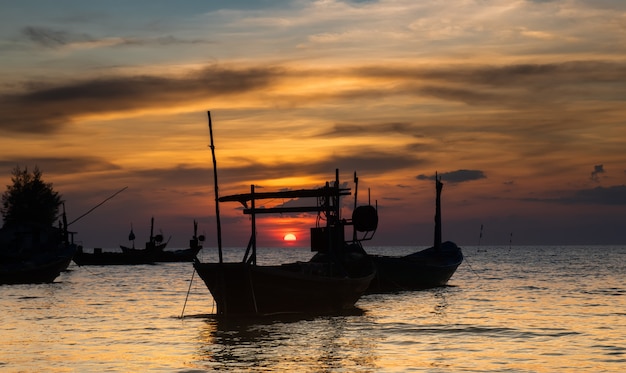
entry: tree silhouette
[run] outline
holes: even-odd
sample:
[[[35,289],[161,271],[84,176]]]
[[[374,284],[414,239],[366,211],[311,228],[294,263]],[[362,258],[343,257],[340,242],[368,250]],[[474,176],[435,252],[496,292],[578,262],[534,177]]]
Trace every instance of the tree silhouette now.
[[[2,214],[4,222],[4,227],[25,223],[34,223],[49,226],[54,224],[58,216],[60,206],[62,202],[61,197],[58,192],[54,191],[51,183],[45,183],[42,179],[42,173],[36,166],[31,174],[27,168],[22,169],[17,165],[12,172],[12,185],[7,185],[7,189],[2,195],[2,206],[0,210]]]

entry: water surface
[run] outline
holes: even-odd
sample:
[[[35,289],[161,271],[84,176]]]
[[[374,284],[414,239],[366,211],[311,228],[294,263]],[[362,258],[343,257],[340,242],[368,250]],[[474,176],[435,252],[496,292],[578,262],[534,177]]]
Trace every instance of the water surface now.
[[[463,248],[468,260],[461,265],[447,287],[424,291],[365,296],[357,304],[359,310],[345,315],[222,320],[210,315],[216,311],[210,293],[197,277],[190,283],[193,271],[190,263],[171,263],[135,266],[72,266],[52,284],[0,286],[1,371],[94,372],[160,371],[167,372],[217,371],[381,372],[620,372],[626,368],[626,249],[622,247],[510,247]],[[261,264],[308,259],[311,253],[305,249],[261,249],[258,254]],[[405,247],[369,248],[372,253],[400,254],[412,251]],[[241,250],[226,252],[226,257],[239,259]],[[204,260],[214,260],[215,253],[205,248]],[[184,313],[186,318],[180,319],[188,289],[191,289]]]

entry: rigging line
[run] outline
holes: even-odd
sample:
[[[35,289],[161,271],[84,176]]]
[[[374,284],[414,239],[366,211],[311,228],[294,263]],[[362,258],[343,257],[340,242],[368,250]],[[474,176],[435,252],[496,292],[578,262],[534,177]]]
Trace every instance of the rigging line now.
[[[183,319],[186,306],[191,289],[193,282],[194,276],[196,272],[195,267],[194,267],[188,290],[183,307],[181,314],[180,319]]]
[[[89,268],[89,265],[79,265],[74,262],[77,267],[86,271],[91,275],[97,277],[106,282],[111,282],[111,280],[109,278],[105,277],[103,273],[99,273],[95,272]]]
[[[464,260],[468,265],[470,269],[478,278],[482,280],[481,276],[474,270],[469,261],[467,255],[464,255]]]
[[[90,213],[98,207],[100,206],[109,200],[115,197],[115,196],[123,191],[129,187],[127,186],[126,186],[109,197],[88,211],[72,221],[66,225],[68,226],[72,224],[85,216]]]

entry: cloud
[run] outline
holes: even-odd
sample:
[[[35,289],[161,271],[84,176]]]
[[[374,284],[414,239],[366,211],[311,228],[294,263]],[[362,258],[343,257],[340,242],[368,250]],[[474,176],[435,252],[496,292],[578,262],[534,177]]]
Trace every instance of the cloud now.
[[[64,174],[69,174],[85,172],[108,171],[120,170],[121,167],[102,158],[87,156],[83,156],[74,158],[54,157],[12,158],[11,160],[6,160],[12,157],[5,156],[4,159],[0,159],[0,170],[5,170],[1,175],[9,175],[12,170],[17,166],[31,168],[38,167],[43,173]]]
[[[26,36],[30,40],[35,43],[47,47],[51,47],[51,48],[65,45],[71,40],[77,38],[65,31],[55,30],[49,28],[29,26],[22,29],[22,34]],[[81,37],[82,41],[84,41],[84,37]]]
[[[583,189],[574,192],[571,196],[555,200],[553,202],[568,204],[583,204],[606,205],[626,205],[626,185],[615,185],[617,186],[605,187],[598,187],[591,189]]]
[[[459,183],[476,180],[487,178],[483,171],[479,170],[470,170],[462,169],[457,171],[446,172],[438,174],[438,175],[443,181],[447,181],[453,183]],[[429,175],[421,174],[415,177],[419,180],[431,180],[431,181],[435,179],[435,175]]]
[[[213,65],[178,76],[165,75],[109,76],[54,83],[30,81],[23,91],[0,94],[0,131],[32,133],[54,133],[83,116],[112,115],[120,116],[135,111],[192,105],[226,97],[234,101],[234,95],[250,94],[261,107],[313,107],[329,102],[336,106],[344,102],[355,101],[381,103],[381,96],[391,104],[409,101],[416,103],[430,114],[440,113],[445,105],[463,103],[465,111],[477,107],[488,107],[493,111],[486,119],[494,124],[487,130],[500,133],[504,131],[527,136],[529,126],[548,128],[554,135],[575,125],[587,126],[586,118],[620,115],[622,97],[626,97],[626,74],[626,63],[591,61],[573,61],[559,64],[517,64],[501,66],[404,66],[390,67],[373,65],[334,69],[304,69],[287,66],[223,66]],[[321,131],[317,136],[336,136],[390,133],[420,137],[427,129],[422,122],[398,120],[359,124],[347,122],[337,123],[332,130]],[[571,144],[568,138],[558,138],[550,143]],[[334,90],[316,83],[321,80],[327,81],[330,87],[339,82]],[[60,34],[54,40],[61,43],[66,39]],[[554,108],[561,106],[568,109],[560,112]]]
[[[257,68],[239,69],[210,66],[204,69],[182,76],[170,77],[145,75],[127,77],[119,76],[80,80],[63,84],[52,85],[41,83],[30,83],[26,92],[0,95],[0,131],[46,134],[53,133],[74,121],[77,116],[120,113],[149,108],[160,108],[166,105],[182,104],[209,98],[248,92],[266,87],[281,75],[280,69],[272,68]]]
[[[605,171],[602,164],[600,165],[595,165],[594,167],[594,171],[591,172],[591,180],[598,182],[599,180],[599,176],[597,175],[604,173]]]
[[[343,175],[350,175],[350,181],[355,170],[366,178],[368,174],[378,175],[385,172],[416,167],[422,162],[408,155],[391,154],[373,151],[367,151],[362,154],[331,155],[307,162],[292,160],[267,164],[258,162],[253,159],[242,158],[233,166],[218,166],[218,176],[221,190],[236,188],[240,190],[234,193],[245,192],[240,189],[244,185],[256,184],[264,180],[281,179],[288,175],[295,178],[300,177],[319,177],[320,186],[326,181],[333,181],[336,168]],[[132,177],[136,185],[158,185],[164,189],[203,187],[213,187],[213,172],[212,167],[200,167],[187,164],[179,164],[172,167],[121,170],[115,177],[120,178]],[[264,188],[262,184],[256,188]]]
[[[428,67],[398,67],[366,66],[356,69],[356,74],[365,77],[390,81],[400,81],[404,84],[397,85],[395,89],[418,95],[425,95],[439,98],[443,100],[461,102],[477,105],[494,105],[507,107],[526,108],[530,102],[537,107],[548,107],[557,103],[577,101],[603,97],[613,100],[620,94],[626,94],[626,88],[612,86],[616,82],[625,82],[626,64],[621,62],[603,61],[566,61],[559,63],[533,64],[511,64],[498,66],[480,65]],[[582,84],[589,87],[590,91],[581,91],[578,87]]]
[[[411,168],[420,165],[421,161],[409,155],[385,153],[364,148],[360,153],[323,156],[313,162],[305,162],[299,161],[275,163],[270,165],[258,163],[252,160],[242,161],[245,165],[218,169],[220,174],[231,180],[240,179],[243,174],[250,182],[280,178],[290,175],[292,177],[316,175],[333,176],[334,170],[338,169],[344,173],[356,171],[360,174],[378,174],[382,172],[389,172],[394,170]]]
[[[146,169],[133,171],[134,175],[143,178],[149,179],[157,182],[165,187],[174,187],[179,186],[183,187],[194,186],[207,186],[212,185],[213,179],[213,172],[211,167],[197,167],[181,164],[171,168],[162,168]]]
[[[192,39],[184,39],[170,35],[148,38],[107,37],[95,37],[86,33],[77,33],[45,27],[35,26],[27,26],[22,29],[21,33],[34,43],[47,48],[55,48],[70,47],[76,49],[82,49],[106,47],[121,47],[151,45],[159,46],[205,44],[212,43],[205,39],[198,38]]]
[[[358,136],[367,136],[375,134],[382,134],[387,135],[392,134],[411,135],[415,136],[416,128],[411,123],[401,122],[394,122],[390,123],[355,124],[345,123],[341,123],[335,124],[332,128],[327,131],[322,132],[316,135],[318,137],[342,137],[347,136],[351,137]]]

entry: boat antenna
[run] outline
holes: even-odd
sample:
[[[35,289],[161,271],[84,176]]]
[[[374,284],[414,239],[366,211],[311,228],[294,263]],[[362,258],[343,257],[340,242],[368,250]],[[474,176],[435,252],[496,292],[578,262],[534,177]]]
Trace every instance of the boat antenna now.
[[[438,176],[436,171],[435,177],[436,185],[436,206],[435,223],[434,244],[435,250],[440,250],[442,241],[441,218],[441,193],[443,186],[443,184]]]
[[[128,186],[126,186],[109,197],[85,213],[81,215],[77,218],[67,224],[67,226],[68,226],[74,223],[90,213],[98,207],[100,206],[109,200],[115,197],[115,196],[128,188]]]
[[[135,246],[135,239],[136,237],[133,230],[133,225],[131,221],[131,229],[129,235],[129,240],[132,241],[132,247],[134,250]]]
[[[221,229],[221,225],[219,207],[218,179],[217,172],[217,168],[214,142],[213,138],[212,123],[210,111],[207,111],[208,116],[208,120],[210,135],[210,145],[212,156],[214,179],[215,207],[216,211],[217,238],[218,242],[218,247],[219,263],[223,263],[222,244]]]

